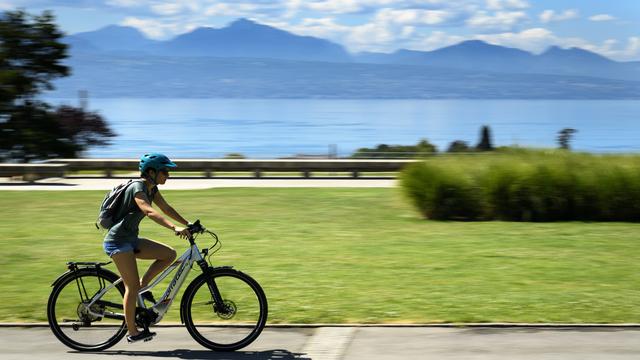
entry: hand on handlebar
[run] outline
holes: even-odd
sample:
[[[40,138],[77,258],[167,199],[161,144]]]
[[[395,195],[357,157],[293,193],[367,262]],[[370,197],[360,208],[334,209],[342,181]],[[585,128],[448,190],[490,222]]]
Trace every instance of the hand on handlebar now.
[[[176,235],[179,236],[184,239],[189,239],[191,236],[191,234],[188,228],[180,227],[175,227],[175,229],[174,230]]]
[[[196,220],[194,223],[190,223],[187,225],[187,229],[189,230],[191,234],[200,233],[204,232],[205,230],[205,228],[201,225],[200,220]]]

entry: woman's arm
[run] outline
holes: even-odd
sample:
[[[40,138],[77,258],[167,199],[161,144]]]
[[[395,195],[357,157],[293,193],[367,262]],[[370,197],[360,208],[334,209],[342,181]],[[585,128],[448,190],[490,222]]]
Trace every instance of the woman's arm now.
[[[138,192],[135,196],[135,201],[137,205],[144,214],[160,225],[161,225],[176,232],[177,235],[181,235],[183,237],[188,237],[189,233],[188,229],[176,226],[153,208],[148,200],[147,195],[143,192]],[[185,225],[187,223],[185,220]]]
[[[173,219],[183,225],[188,225],[188,221],[181,216],[176,210],[167,203],[159,191],[154,195],[154,200],[158,206],[165,214]]]

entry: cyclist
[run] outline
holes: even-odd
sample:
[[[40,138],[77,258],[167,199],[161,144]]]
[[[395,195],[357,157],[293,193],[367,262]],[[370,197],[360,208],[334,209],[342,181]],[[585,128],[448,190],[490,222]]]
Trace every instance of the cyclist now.
[[[135,321],[137,295],[140,289],[148,285],[152,279],[171,264],[176,257],[176,251],[167,245],[145,238],[139,237],[139,224],[145,216],[150,218],[157,223],[173,231],[178,235],[184,238],[188,238],[190,234],[187,228],[177,226],[152,207],[153,201],[164,214],[186,227],[190,223],[185,219],[172,207],[165,200],[158,190],[157,185],[165,184],[169,176],[169,169],[177,167],[167,156],[159,153],[144,154],[140,159],[139,167],[142,181],[134,181],[125,191],[123,205],[114,218],[122,219],[110,228],[104,239],[103,246],[105,251],[115,264],[124,282],[125,292],[123,303],[125,315],[125,320],[128,331],[127,341],[131,343],[143,340],[149,340],[156,334],[147,330],[138,331]],[[142,278],[139,277],[136,258],[154,260]],[[142,296],[147,300],[154,302],[151,292],[145,292]]]

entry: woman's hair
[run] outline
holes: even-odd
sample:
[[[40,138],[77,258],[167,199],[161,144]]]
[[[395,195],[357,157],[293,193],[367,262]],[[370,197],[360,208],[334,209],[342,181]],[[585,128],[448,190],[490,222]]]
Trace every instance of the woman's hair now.
[[[154,169],[152,168],[148,168],[146,169],[144,170],[146,171],[141,171],[140,173],[140,177],[146,178],[146,177],[150,176],[149,172],[152,170],[156,171],[156,173],[158,172]]]

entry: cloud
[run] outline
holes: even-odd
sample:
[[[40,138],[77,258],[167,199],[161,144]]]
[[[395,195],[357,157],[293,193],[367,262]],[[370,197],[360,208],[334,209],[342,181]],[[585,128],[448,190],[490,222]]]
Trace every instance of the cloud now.
[[[368,5],[374,1],[345,0],[326,0],[324,1],[309,1],[305,6],[307,9],[324,13],[343,14],[358,12],[363,10]],[[389,5],[392,1],[375,1],[376,5]]]
[[[248,3],[236,3],[238,2],[226,3],[220,2],[213,5],[207,6],[204,12],[204,15],[209,16],[219,16],[242,17],[249,17],[254,16],[260,13],[259,9],[259,5]]]
[[[200,26],[222,26],[236,18],[244,17],[297,34],[325,38],[344,45],[352,51],[393,51],[399,48],[430,50],[472,39],[479,39],[499,45],[514,47],[534,52],[541,52],[551,45],[580,47],[617,59],[631,60],[640,58],[640,37],[634,36],[595,42],[579,37],[559,37],[543,25],[531,26],[534,21],[545,24],[579,18],[580,14],[577,9],[546,10],[533,7],[528,0],[0,0],[0,9],[23,7],[28,9],[63,8],[106,10],[111,16],[120,15],[124,19],[120,24],[134,26],[151,38],[164,39],[189,31]],[[613,15],[602,13],[588,17],[589,21],[602,22],[617,20]],[[583,12],[588,8],[576,5]],[[581,34],[579,28],[574,34]]]
[[[172,23],[151,19],[144,19],[133,17],[126,17],[120,24],[124,26],[130,26],[138,29],[148,37],[152,39],[164,39],[171,36],[191,31],[198,27],[198,25],[193,23],[186,23],[176,22]]]
[[[454,18],[456,15],[448,11],[442,10],[405,9],[398,10],[390,9],[382,9],[375,16],[375,22],[396,24],[405,25],[439,25],[444,23],[450,19]]]
[[[543,28],[531,28],[518,32],[509,32],[497,34],[487,34],[475,35],[474,38],[498,45],[517,48],[536,53],[544,51],[547,48],[555,43],[558,39],[550,30]]]
[[[302,8],[323,13],[338,14],[363,13],[371,13],[383,8],[398,9],[419,9],[440,8],[449,6],[446,0],[314,0],[301,2],[297,0],[284,0],[288,3],[294,3],[298,8]]]
[[[461,15],[447,9],[436,10],[422,9],[392,9],[386,8],[378,11],[369,23],[354,26],[345,31],[344,43],[351,51],[392,51],[397,49],[399,44],[410,45],[416,44],[421,47],[430,45],[419,41],[424,37],[424,29],[435,26],[447,26],[452,21],[457,21]]]
[[[599,14],[589,17],[588,19],[592,21],[599,22],[607,21],[611,21],[617,19],[613,16],[608,14]]]
[[[496,34],[474,35],[472,38],[482,40],[497,45],[517,48],[534,53],[541,53],[551,46],[558,46],[564,48],[576,47],[590,51],[618,61],[632,61],[640,59],[640,37],[628,37],[626,44],[621,45],[616,39],[608,39],[599,44],[590,41],[579,37],[559,37],[549,30],[544,28],[532,28],[517,32],[511,32]]]
[[[604,41],[602,45],[595,45],[588,43],[584,44],[583,48],[600,54],[618,61],[636,61],[640,60],[640,37],[633,36],[628,38],[626,44],[619,46],[619,42],[615,39],[609,39]]]
[[[30,10],[36,8],[43,9],[60,6],[61,7],[67,6],[70,7],[74,6],[87,7],[92,5],[94,3],[90,0],[31,0],[4,0],[0,2],[0,6],[4,6],[7,10],[21,8],[25,8],[29,12],[41,12],[39,11],[34,11]],[[101,3],[96,5],[101,6]]]
[[[12,5],[11,3],[4,1],[0,1],[0,10],[10,10],[15,8],[15,5]]]
[[[521,0],[487,0],[486,3],[488,9],[493,10],[516,9],[525,9],[530,6],[527,1]]]
[[[176,3],[166,3],[164,4],[160,4],[152,5],[151,8],[153,12],[159,15],[175,15],[183,11],[183,7],[182,4]]]
[[[622,59],[631,61],[632,60],[636,60],[640,59],[640,37],[628,37],[628,43],[626,48],[621,55]]]
[[[143,3],[143,1],[133,0],[107,0],[105,3],[108,5],[116,7],[126,7],[124,8],[143,6],[148,5]]]
[[[467,40],[465,37],[458,35],[451,35],[446,33],[442,31],[432,31],[428,36],[424,37],[418,41],[415,41],[411,48],[416,50],[427,51],[435,50],[444,47],[454,45]]]
[[[345,42],[350,49],[357,51],[366,49],[380,51],[387,49],[389,45],[398,41],[397,33],[390,27],[374,23],[369,23],[351,28],[345,39]]]
[[[510,30],[524,20],[528,19],[527,13],[520,11],[513,11],[507,12],[503,11],[499,11],[493,14],[490,14],[485,11],[479,11],[473,16],[466,21],[467,26],[478,29],[499,30]]]
[[[267,22],[268,25],[277,27],[294,33],[300,35],[305,35],[328,39],[343,45],[353,52],[362,51],[386,51],[391,49],[400,42],[413,34],[413,28],[379,20],[359,25],[352,25],[350,26],[337,23],[335,18],[331,17],[325,17],[323,18],[305,18],[301,23],[294,25],[290,25],[285,22],[281,23]]]
[[[421,30],[435,26],[447,26],[452,21],[458,21],[460,14],[443,9],[436,10],[432,9],[402,9],[382,8],[373,14],[366,23],[345,25],[340,23],[340,14],[315,18],[306,18],[296,24],[291,24],[286,19],[281,21],[266,21],[267,25],[275,26],[297,34],[326,38],[332,41],[342,44],[351,51],[393,51],[401,44],[417,42],[423,35]]]
[[[576,9],[568,9],[561,13],[557,13],[553,10],[545,10],[539,15],[539,19],[544,23],[569,20],[576,18],[580,15]]]
[[[285,22],[278,23],[270,22],[266,22],[265,24],[289,31],[301,35],[311,36],[328,39],[339,42],[343,41],[345,36],[351,32],[352,27],[339,24],[335,22],[335,18],[331,17],[326,17],[322,18],[306,18],[296,25],[290,25]]]

